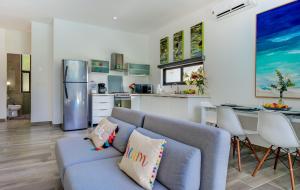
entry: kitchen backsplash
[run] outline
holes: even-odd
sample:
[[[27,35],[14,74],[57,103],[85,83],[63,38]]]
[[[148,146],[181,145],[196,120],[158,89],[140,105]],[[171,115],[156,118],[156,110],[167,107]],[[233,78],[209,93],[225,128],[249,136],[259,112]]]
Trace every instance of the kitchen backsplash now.
[[[129,92],[129,88],[128,87],[131,83],[135,83],[148,84],[149,82],[149,77],[147,76],[132,76],[124,75],[123,73],[112,71],[110,71],[109,75],[118,75],[123,76],[123,82],[124,90],[125,92]],[[89,73],[89,81],[93,81],[96,83],[105,83],[106,87],[107,87],[108,82],[107,78],[108,74],[98,73]]]

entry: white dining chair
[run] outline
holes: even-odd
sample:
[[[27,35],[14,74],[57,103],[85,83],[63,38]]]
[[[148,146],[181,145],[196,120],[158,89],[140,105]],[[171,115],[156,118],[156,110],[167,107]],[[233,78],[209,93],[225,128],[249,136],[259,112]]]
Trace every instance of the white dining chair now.
[[[254,131],[244,130],[242,126],[238,117],[232,108],[223,106],[218,106],[217,109],[217,126],[226,130],[230,133],[232,137],[231,141],[232,147],[232,151],[233,157],[235,157],[235,153],[237,149],[238,163],[238,170],[241,171],[241,148],[240,144],[242,143],[248,147],[251,151],[255,157],[258,162],[260,160],[259,159],[253,146],[249,138],[248,139],[248,135],[252,134],[256,134],[258,132]]]
[[[261,160],[257,165],[255,169],[252,174],[252,176],[255,176],[262,166],[265,161],[269,156],[271,152],[275,154],[275,160],[274,169],[276,169],[278,160],[279,159],[281,150],[287,153],[288,161],[288,167],[290,172],[291,184],[292,190],[296,189],[295,188],[295,184],[294,177],[292,160],[291,155],[295,153],[297,157],[300,156],[300,152],[298,148],[300,147],[299,139],[298,138],[291,123],[287,117],[281,113],[277,112],[264,111],[260,111],[258,115],[258,132],[259,136],[265,140],[266,142],[270,144],[270,147],[266,150],[265,154]]]

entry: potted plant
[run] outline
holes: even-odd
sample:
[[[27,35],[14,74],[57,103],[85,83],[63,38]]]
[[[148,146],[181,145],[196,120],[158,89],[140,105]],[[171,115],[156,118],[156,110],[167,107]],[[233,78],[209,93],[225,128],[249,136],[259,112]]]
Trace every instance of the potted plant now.
[[[135,92],[135,83],[133,83],[129,85],[129,88],[132,94],[133,93]]]
[[[270,85],[270,87],[278,91],[279,91],[280,95],[278,102],[279,104],[283,104],[283,93],[288,90],[289,87],[291,87],[295,86],[295,83],[289,78],[286,76],[285,78],[283,75],[279,70],[276,70],[276,75],[278,79],[277,83],[273,84]]]
[[[188,85],[193,85],[197,86],[198,90],[198,94],[202,94],[201,95],[205,94],[205,88],[207,85],[207,81],[206,74],[203,67],[200,67],[198,70],[193,72],[189,75],[186,72],[184,75],[185,79],[185,83]]]

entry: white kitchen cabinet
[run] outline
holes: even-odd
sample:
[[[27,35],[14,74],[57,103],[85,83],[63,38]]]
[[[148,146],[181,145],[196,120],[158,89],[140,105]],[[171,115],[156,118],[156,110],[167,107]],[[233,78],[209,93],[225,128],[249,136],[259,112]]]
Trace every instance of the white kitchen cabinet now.
[[[134,110],[141,111],[140,108],[140,96],[131,96],[131,109]]]
[[[112,110],[114,106],[114,95],[112,94],[91,94],[89,99],[90,105],[90,120],[89,120],[92,125],[98,124],[100,121],[102,119],[111,115]]]
[[[150,114],[164,116],[172,118],[188,120],[196,122],[202,122],[207,118],[201,118],[205,115],[202,112],[203,105],[210,104],[210,97],[206,96],[192,95],[179,95],[181,94],[176,95],[170,94],[171,95],[165,94],[131,94],[131,109],[141,111]]]

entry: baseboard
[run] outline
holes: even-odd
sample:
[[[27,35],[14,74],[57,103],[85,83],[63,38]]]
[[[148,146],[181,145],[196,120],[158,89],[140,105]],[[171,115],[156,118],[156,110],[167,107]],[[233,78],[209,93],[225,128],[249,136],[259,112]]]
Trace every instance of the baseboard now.
[[[41,122],[31,122],[32,127],[33,126],[46,125],[50,125],[53,123],[50,121],[45,121]]]
[[[45,121],[41,122],[31,122],[32,127],[33,126],[46,125],[50,125],[54,127],[60,127],[63,125],[61,124],[53,124],[52,121]]]
[[[61,128],[62,126],[62,124],[53,124],[51,121],[51,125],[54,127],[56,127]]]
[[[0,117],[0,122],[5,122],[6,120],[7,119],[1,118]]]

